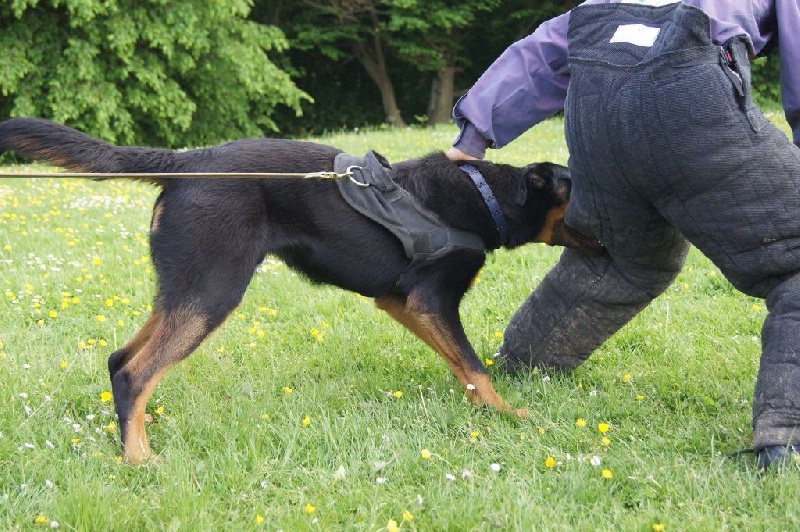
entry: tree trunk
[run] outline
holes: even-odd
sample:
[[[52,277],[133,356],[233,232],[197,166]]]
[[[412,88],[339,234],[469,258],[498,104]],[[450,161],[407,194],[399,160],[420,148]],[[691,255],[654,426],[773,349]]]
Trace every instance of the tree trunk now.
[[[428,113],[428,125],[433,126],[439,124],[448,124],[452,122],[451,115],[454,102],[454,79],[457,68],[452,66],[444,66],[438,72],[432,83],[431,90],[431,95]]]
[[[360,41],[354,45],[354,54],[356,58],[379,88],[381,96],[387,124],[393,127],[406,127],[398,106],[392,82],[387,70],[382,41],[378,35],[373,35],[372,47]]]

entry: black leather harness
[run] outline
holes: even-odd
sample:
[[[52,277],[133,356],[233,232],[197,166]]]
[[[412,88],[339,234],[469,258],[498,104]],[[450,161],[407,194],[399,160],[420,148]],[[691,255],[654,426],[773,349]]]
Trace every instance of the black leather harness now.
[[[337,184],[342,197],[353,209],[386,228],[401,241],[406,255],[411,259],[429,259],[443,255],[456,248],[468,248],[482,251],[486,249],[483,240],[476,234],[447,226],[437,215],[420,204],[414,197],[392,180],[390,172],[391,166],[382,156],[370,150],[365,157],[357,157],[344,153],[337,155],[334,164],[334,171],[338,173],[352,173],[351,179],[337,179]]]

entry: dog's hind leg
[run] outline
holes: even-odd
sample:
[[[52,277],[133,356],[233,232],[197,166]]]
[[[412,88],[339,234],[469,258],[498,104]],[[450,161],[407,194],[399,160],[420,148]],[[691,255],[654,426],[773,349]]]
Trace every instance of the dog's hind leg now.
[[[127,347],[122,350],[122,354],[115,353],[109,361],[112,372],[112,385],[124,449],[123,459],[128,463],[140,464],[152,456],[145,428],[145,407],[159,381],[168,370],[195,350],[210,333],[222,323],[224,319],[215,319],[195,306],[186,306],[155,312],[142,329],[128,345],[132,347],[141,346],[136,352],[124,354]]]
[[[407,298],[399,295],[390,295],[377,298],[376,305],[386,312],[434,349],[448,364],[465,390],[468,397],[473,404],[481,406],[486,405],[502,411],[513,411],[520,417],[524,417],[529,413],[525,409],[513,409],[496,391],[486,370],[468,340],[458,317],[458,303],[448,309],[438,308],[431,304],[430,292],[422,298],[416,291]]]
[[[108,363],[109,373],[112,380],[114,376],[128,361],[133,356],[138,353],[151,336],[153,331],[161,318],[161,310],[157,308],[153,310],[147,321],[126,345],[109,356]]]

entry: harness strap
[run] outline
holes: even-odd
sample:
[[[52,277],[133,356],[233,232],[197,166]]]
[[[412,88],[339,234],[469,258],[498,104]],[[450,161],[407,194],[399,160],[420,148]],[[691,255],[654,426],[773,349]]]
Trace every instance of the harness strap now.
[[[508,241],[508,226],[501,207],[490,187],[481,173],[477,168],[470,164],[463,164],[459,167],[468,174],[477,188],[490,212],[495,224],[496,229],[500,237],[500,244],[503,245]]]
[[[422,259],[445,253],[454,248],[468,248],[482,251],[486,249],[483,240],[476,234],[446,226],[436,214],[423,206],[404,189],[395,183],[390,174],[391,167],[385,159],[373,151],[369,151],[365,157],[359,158],[343,153],[337,156],[334,163],[334,172],[351,166],[355,169],[353,179],[338,180],[337,185],[344,200],[354,209],[392,232],[402,243],[406,257]]]

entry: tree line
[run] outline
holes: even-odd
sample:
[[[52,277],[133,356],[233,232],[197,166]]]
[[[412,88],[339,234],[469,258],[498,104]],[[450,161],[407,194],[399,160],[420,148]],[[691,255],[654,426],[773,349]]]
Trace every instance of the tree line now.
[[[0,4],[0,118],[15,116],[42,116],[69,124],[113,142],[178,147],[211,144],[235,138],[263,135],[297,137],[335,130],[384,124],[395,127],[449,123],[453,103],[509,44],[531,33],[540,23],[577,5],[579,0],[263,0],[16,0]],[[761,102],[774,104],[778,96],[777,60],[757,65]]]

